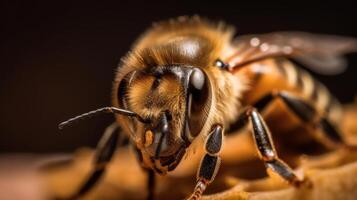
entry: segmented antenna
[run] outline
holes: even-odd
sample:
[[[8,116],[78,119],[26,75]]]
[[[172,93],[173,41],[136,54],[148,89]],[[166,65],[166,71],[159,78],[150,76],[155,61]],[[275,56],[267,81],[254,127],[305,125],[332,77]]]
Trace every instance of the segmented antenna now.
[[[128,110],[116,108],[117,107],[105,107],[95,110],[82,114],[63,122],[59,124],[58,128],[61,129],[65,128],[65,127],[70,125],[78,121],[93,117],[94,116],[103,113],[111,113],[124,115],[132,117],[136,117],[139,121],[144,123],[148,123],[148,121],[143,119],[136,113]]]

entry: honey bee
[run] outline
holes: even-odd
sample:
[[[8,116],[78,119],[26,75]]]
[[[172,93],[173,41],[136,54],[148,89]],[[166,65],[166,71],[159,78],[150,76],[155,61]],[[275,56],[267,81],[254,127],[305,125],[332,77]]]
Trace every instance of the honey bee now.
[[[249,125],[260,158],[268,170],[280,176],[292,185],[297,187],[306,182],[306,178],[297,176],[290,166],[278,157],[272,139],[271,133],[261,113],[274,102],[279,101],[285,106],[287,111],[299,119],[299,126],[307,126],[319,133],[319,143],[332,147],[348,146],[340,132],[339,123],[343,114],[339,103],[322,84],[317,81],[306,71],[300,68],[293,60],[318,72],[326,74],[333,74],[341,72],[347,66],[342,54],[357,50],[357,41],[353,38],[296,32],[278,32],[256,35],[234,36],[234,28],[223,23],[213,23],[198,17],[179,17],[179,18],[157,23],[143,34],[134,44],[131,51],[123,58],[117,70],[113,86],[112,107],[106,107],[80,115],[60,124],[60,129],[80,119],[104,112],[114,113],[117,121],[108,128],[98,145],[94,170],[85,183],[71,198],[74,199],[83,195],[93,187],[105,170],[106,165],[111,159],[120,137],[126,136],[135,149],[140,164],[148,173],[148,199],[154,199],[154,173],[163,175],[175,169],[189,149],[201,144],[206,152],[201,161],[197,174],[197,183],[189,200],[200,199],[207,186],[214,180],[221,162],[220,152],[226,135],[233,131]],[[114,130],[121,127],[122,135]],[[298,126],[292,123],[284,126]]]

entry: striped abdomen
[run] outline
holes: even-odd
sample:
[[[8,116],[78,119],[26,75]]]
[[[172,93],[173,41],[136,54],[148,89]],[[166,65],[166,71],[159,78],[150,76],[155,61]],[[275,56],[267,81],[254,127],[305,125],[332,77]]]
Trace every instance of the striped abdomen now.
[[[298,67],[288,60],[283,58],[279,58],[275,59],[266,59],[246,66],[239,70],[238,75],[248,76],[250,80],[250,88],[244,96],[243,103],[251,105],[267,94],[275,90],[290,92],[302,98],[311,104],[318,112],[322,116],[324,116],[329,119],[334,123],[339,123],[341,116],[341,107],[337,99],[331,95],[325,86],[316,80],[306,71]]]

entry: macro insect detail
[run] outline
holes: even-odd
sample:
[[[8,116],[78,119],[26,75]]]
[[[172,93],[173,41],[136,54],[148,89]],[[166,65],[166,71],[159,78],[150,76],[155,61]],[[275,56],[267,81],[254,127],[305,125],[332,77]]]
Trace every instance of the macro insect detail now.
[[[115,113],[116,122],[108,127],[98,145],[93,173],[70,199],[75,199],[89,191],[104,173],[106,165],[111,159],[115,150],[120,143],[122,137],[127,137],[135,149],[139,164],[148,172],[148,199],[154,199],[155,173],[163,175],[174,170],[188,151],[198,145],[206,151],[197,170],[197,184],[188,200],[199,199],[217,174],[221,160],[220,152],[224,143],[224,136],[249,125],[259,156],[267,169],[280,176],[292,185],[297,187],[307,182],[306,178],[297,176],[290,166],[278,157],[268,125],[265,121],[264,112],[273,102],[279,101],[285,108],[279,108],[297,117],[301,123],[292,123],[284,126],[307,126],[314,130],[306,134],[329,148],[348,147],[339,130],[339,122],[343,113],[338,102],[322,84],[313,79],[308,72],[298,67],[293,60],[319,73],[332,74],[341,72],[347,66],[342,54],[357,51],[357,42],[354,38],[313,34],[301,32],[278,32],[256,35],[234,36],[234,29],[222,23],[212,23],[197,17],[181,17],[155,24],[142,35],[134,44],[132,49],[122,60],[117,70],[113,86],[112,107],[106,107],[78,116],[60,124],[62,128],[78,120],[103,112]]]

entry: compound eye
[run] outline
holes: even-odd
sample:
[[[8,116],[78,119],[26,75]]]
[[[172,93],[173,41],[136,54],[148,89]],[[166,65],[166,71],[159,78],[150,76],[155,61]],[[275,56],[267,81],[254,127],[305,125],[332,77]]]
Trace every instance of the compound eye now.
[[[137,75],[137,71],[132,71],[134,72],[130,72],[126,75],[124,77],[119,84],[117,94],[118,101],[119,107],[125,109],[130,109],[128,110],[132,109],[129,107],[127,95],[127,91],[131,84],[133,80]],[[135,118],[123,118],[124,122],[129,129],[133,132],[135,132],[136,126],[136,120],[133,119]]]
[[[198,135],[202,129],[206,121],[208,115],[207,114],[210,108],[211,100],[210,87],[209,80],[201,69],[195,68],[190,77],[190,83],[188,99],[188,123],[191,135],[192,138]]]
[[[193,88],[197,90],[201,90],[203,88],[205,81],[205,76],[203,72],[199,69],[195,68],[190,77],[190,84]]]

